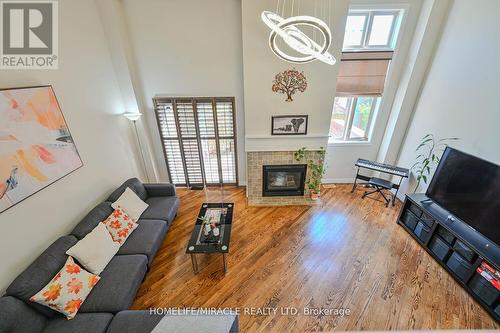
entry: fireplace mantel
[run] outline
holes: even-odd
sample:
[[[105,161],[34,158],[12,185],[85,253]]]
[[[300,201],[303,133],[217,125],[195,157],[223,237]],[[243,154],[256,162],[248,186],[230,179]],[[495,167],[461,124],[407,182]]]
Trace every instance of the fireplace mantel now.
[[[266,151],[273,152],[288,152],[293,151],[303,146],[305,146],[312,150],[318,150],[322,147],[326,147],[328,143],[328,135],[314,134],[310,134],[306,135],[294,135],[286,136],[285,140],[283,136],[263,135],[249,135],[245,136],[245,152],[262,152]]]

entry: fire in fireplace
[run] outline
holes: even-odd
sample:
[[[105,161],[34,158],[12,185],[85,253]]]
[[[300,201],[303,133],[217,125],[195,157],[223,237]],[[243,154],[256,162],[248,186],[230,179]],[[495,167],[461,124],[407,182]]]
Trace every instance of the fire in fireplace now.
[[[304,187],[307,165],[303,164],[293,164],[289,165],[263,165],[263,196],[304,196]]]

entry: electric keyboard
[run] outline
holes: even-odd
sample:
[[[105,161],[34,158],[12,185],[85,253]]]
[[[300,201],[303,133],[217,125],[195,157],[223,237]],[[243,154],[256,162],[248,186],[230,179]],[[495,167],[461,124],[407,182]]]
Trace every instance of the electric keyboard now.
[[[375,186],[376,190],[369,192],[365,192],[363,198],[370,194],[376,193],[381,193],[384,198],[386,203],[386,207],[388,206],[390,199],[387,199],[381,191],[384,189],[393,189],[396,191],[392,195],[392,205],[394,206],[396,197],[399,189],[401,185],[403,178],[409,178],[409,169],[404,168],[368,160],[359,158],[354,165],[357,166],[357,170],[353,186],[351,192],[353,192],[356,188],[358,179],[366,181],[372,185],[378,182],[385,182],[385,186]],[[360,168],[363,168],[381,172],[393,175],[400,177],[398,183],[396,184],[386,180],[365,175],[360,174]]]
[[[409,169],[407,169],[403,168],[382,163],[377,162],[364,159],[358,159],[355,165],[362,168],[365,168],[377,171],[386,173],[391,174],[405,178],[409,178]]]

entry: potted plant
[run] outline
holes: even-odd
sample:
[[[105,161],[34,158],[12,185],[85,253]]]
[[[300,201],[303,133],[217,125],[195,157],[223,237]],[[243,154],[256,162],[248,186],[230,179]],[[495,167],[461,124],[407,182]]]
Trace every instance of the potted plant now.
[[[416,148],[416,152],[421,153],[416,157],[416,161],[410,169],[416,173],[416,184],[413,192],[415,193],[418,189],[421,183],[427,184],[428,178],[430,175],[432,169],[439,164],[440,158],[440,154],[450,141],[460,140],[455,137],[443,138],[439,140],[435,140],[434,135],[430,134],[426,134],[422,139],[420,143]]]
[[[309,177],[305,183],[310,192],[311,199],[316,200],[320,197],[321,187],[321,181],[326,171],[324,159],[325,159],[326,150],[322,147],[320,147],[318,160],[316,161],[309,159],[307,163],[309,170]],[[301,162],[305,157],[306,147],[302,147],[294,153],[295,160]]]
[[[319,180],[315,180],[313,181],[309,181],[307,185],[310,191],[310,196],[312,200],[318,200],[320,196],[321,186],[321,184]]]

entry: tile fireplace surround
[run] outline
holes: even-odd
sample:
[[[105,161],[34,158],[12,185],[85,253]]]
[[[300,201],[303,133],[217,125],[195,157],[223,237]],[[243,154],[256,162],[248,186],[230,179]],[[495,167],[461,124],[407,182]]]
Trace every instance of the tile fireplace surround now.
[[[299,162],[295,160],[293,151],[259,151],[257,152],[247,152],[247,187],[248,205],[253,206],[274,206],[297,205],[314,205],[320,202],[311,200],[308,188],[306,187],[304,192],[304,196],[284,196],[262,197],[263,175],[263,165],[305,164],[307,160],[319,160],[319,151],[307,151],[304,160]],[[307,170],[306,179],[308,179],[310,170]]]

